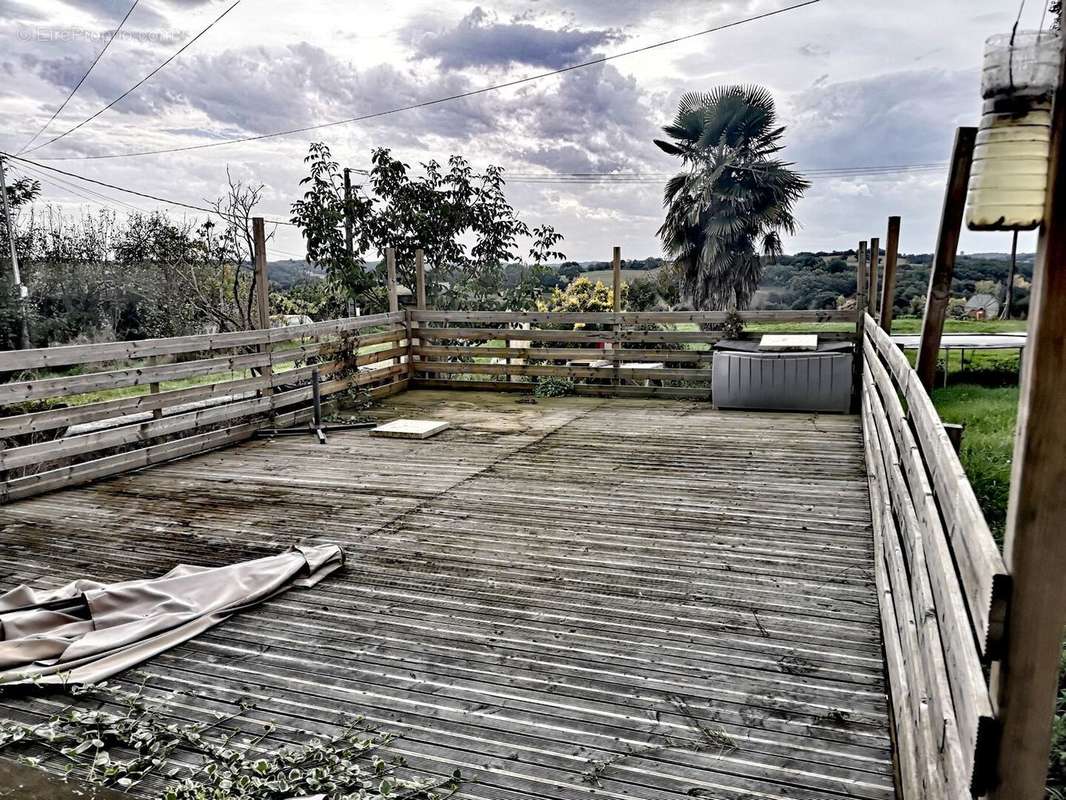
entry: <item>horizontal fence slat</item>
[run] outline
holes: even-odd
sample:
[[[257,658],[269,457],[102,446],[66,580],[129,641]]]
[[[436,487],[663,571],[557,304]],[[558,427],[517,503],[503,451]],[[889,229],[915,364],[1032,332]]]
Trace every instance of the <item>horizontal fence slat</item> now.
[[[994,657],[1000,651],[1011,579],[959,459],[949,440],[933,404],[904,355],[885,333],[867,317],[867,335],[906,400],[908,417],[914,425],[915,438],[931,477],[936,500],[944,517],[946,530],[960,575],[968,608],[977,630],[982,653],[987,657]]]
[[[598,359],[616,361],[645,361],[710,362],[713,357],[712,351],[647,349],[624,349],[598,350],[574,348],[509,348],[478,346],[422,346],[413,348],[413,355],[434,358],[460,357],[483,358],[505,358],[533,360],[565,360]]]
[[[710,382],[712,372],[708,369],[683,369],[623,367],[582,367],[535,365],[482,364],[463,362],[446,362],[420,361],[413,364],[417,373],[470,374],[491,374],[550,377],[610,379],[614,376],[632,379],[655,380],[682,380]]]
[[[411,319],[421,322],[472,322],[506,324],[592,324],[611,325],[696,323],[701,324],[723,324],[731,318],[731,312],[717,311],[627,312],[474,312],[411,310]],[[802,323],[855,322],[856,316],[855,311],[825,310],[793,310],[787,311],[745,311],[737,313],[742,322]]]
[[[723,338],[723,333],[716,331],[673,331],[651,330],[625,331],[561,330],[482,328],[440,328],[420,327],[413,330],[412,338],[430,341],[455,339],[477,341],[490,341],[495,340],[514,341],[606,343],[623,342],[715,343]]]
[[[869,484],[874,546],[874,578],[877,591],[891,704],[896,759],[902,800],[911,800],[922,797],[918,755],[915,735],[917,728],[916,701],[904,653],[904,639],[900,633],[900,623],[895,610],[896,603],[890,586],[884,548],[886,536],[895,536],[891,507],[883,483],[883,454],[869,408],[868,397],[863,393],[861,411],[865,445],[864,450]]]
[[[883,506],[881,543],[893,613],[907,682],[911,692],[905,697],[893,697],[893,709],[899,703],[906,702],[914,724],[914,761],[922,789],[916,797],[925,800],[960,800],[965,794],[949,794],[946,789],[946,773],[937,738],[934,734],[929,701],[931,691],[924,667],[918,617],[907,573],[899,535],[899,528],[890,500]],[[879,414],[873,395],[864,383],[862,390],[863,413],[867,418],[871,439],[877,443],[870,446],[879,456],[872,462],[876,471],[874,477],[886,499],[889,495],[888,471],[895,457],[882,428],[883,414]]]
[[[72,345],[12,351],[0,351],[0,373],[5,372],[142,358],[191,352],[204,352],[288,341],[296,339],[358,330],[403,321],[403,312],[392,313],[325,321],[297,326],[222,333],[80,345]]]
[[[109,400],[78,406],[71,406],[0,418],[0,439],[13,436],[42,432],[59,428],[136,414],[193,402],[236,395],[265,387],[268,382],[265,377],[255,377],[204,384],[188,388],[165,391],[155,394],[146,394]]]
[[[148,440],[259,413],[267,413],[312,399],[312,390],[309,386],[280,393],[204,408],[129,425],[110,428],[85,434],[32,445],[0,450],[0,469],[10,469],[31,464],[37,464],[105,449]]]
[[[252,353],[155,366],[134,367],[104,372],[98,372],[62,377],[0,384],[0,405],[40,399],[71,396],[96,391],[116,389],[225,372],[264,367],[270,363],[269,353]]]
[[[975,775],[974,770],[990,763],[988,756],[994,752],[995,737],[992,706],[979,655],[975,625],[966,608],[962,589],[956,573],[948,542],[917,445],[907,424],[899,397],[888,373],[877,357],[872,343],[867,339],[864,346],[867,359],[865,377],[869,391],[874,392],[886,416],[885,425],[893,440],[902,468],[901,475],[892,477],[905,482],[896,493],[894,504],[908,504],[907,520],[913,515],[914,526],[920,526],[917,544],[922,548],[941,638],[951,699],[959,725],[960,741],[967,759],[964,767],[982,793],[987,781],[987,775]],[[893,480],[890,487],[894,489],[899,485]]]
[[[936,743],[935,751],[944,766],[941,772],[947,791],[946,797],[964,797],[968,795],[973,776],[978,724],[973,707],[966,704],[979,698],[971,697],[958,707],[954,704],[945,653],[947,638],[941,629],[930,582],[926,538],[920,526],[904,477],[899,450],[892,434],[886,413],[868,368],[863,375],[863,385],[876,429],[885,467],[881,477],[898,524],[898,541],[905,556],[905,566],[893,566],[901,582],[892,584],[894,593],[909,590],[917,627],[920,664],[919,676],[925,689],[923,693],[928,709],[929,724],[933,731],[920,731]]]
[[[263,425],[263,421],[257,421],[162,443],[13,480],[4,484],[2,498],[7,502],[62,488],[83,484],[87,482],[220,447],[251,437],[257,429]],[[297,424],[311,419],[312,409],[303,409],[276,417],[275,424],[282,427]]]
[[[577,384],[574,388],[574,393],[581,396],[610,397],[651,397],[681,400],[709,401],[709,389],[682,387],[608,386]],[[532,394],[537,384],[531,382],[521,382],[427,378],[417,378],[411,383],[411,388],[506,392]]]

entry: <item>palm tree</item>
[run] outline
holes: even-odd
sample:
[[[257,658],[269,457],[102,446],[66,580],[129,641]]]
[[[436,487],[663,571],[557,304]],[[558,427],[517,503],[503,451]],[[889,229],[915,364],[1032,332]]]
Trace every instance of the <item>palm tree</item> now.
[[[676,119],[663,129],[672,141],[654,140],[658,148],[681,159],[685,169],[665,184],[666,218],[659,232],[666,253],[680,268],[683,290],[697,309],[745,308],[749,303],[761,279],[764,257],[771,262],[781,254],[781,232],[793,233],[797,225],[791,209],[810,183],[775,156],[783,148],[779,142],[785,127],[777,125],[773,99],[762,87],[727,86],[705,93],[687,93],[681,98]]]

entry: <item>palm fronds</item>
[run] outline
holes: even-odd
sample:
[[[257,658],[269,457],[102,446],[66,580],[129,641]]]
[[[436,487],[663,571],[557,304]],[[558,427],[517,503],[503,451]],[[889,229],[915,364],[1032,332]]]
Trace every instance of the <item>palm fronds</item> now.
[[[695,307],[717,309],[747,306],[758,286],[765,258],[773,260],[781,253],[781,233],[793,233],[798,226],[791,209],[810,184],[787,163],[774,157],[782,148],[780,140],[786,128],[777,124],[774,102],[770,92],[759,86],[722,86],[705,93],[689,92],[682,96],[675,121],[663,129],[671,141],[654,141],[663,151],[680,158],[685,170],[669,180],[664,191],[665,220],[659,231],[665,252],[682,269],[682,288]]]

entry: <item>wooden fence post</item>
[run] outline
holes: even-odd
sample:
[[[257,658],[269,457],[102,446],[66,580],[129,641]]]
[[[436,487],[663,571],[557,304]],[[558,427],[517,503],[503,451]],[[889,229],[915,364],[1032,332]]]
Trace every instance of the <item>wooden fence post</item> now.
[[[880,250],[880,241],[878,237],[872,237],[870,241],[869,262],[869,280],[868,303],[867,307],[870,315],[875,317],[878,313],[878,306],[879,294],[878,290]]]
[[[856,304],[855,308],[856,318],[855,350],[853,357],[852,410],[855,414],[861,406],[861,392],[864,352],[864,327],[865,323],[867,282],[866,273],[866,242],[860,241],[856,254],[857,261],[856,284]]]
[[[1004,553],[1013,588],[1007,618],[1006,647],[1003,660],[992,665],[992,689],[1003,725],[998,764],[1000,781],[993,795],[998,800],[1038,800],[1044,796],[1063,630],[1066,620],[1066,593],[1062,590],[1066,567],[1066,504],[1060,498],[1066,481],[1066,346],[1066,186],[1066,58],[1063,59],[1052,115],[1050,166],[1043,227],[1040,234],[1029,309],[1028,335],[1021,380]]]
[[[424,251],[420,248],[415,250],[416,290],[416,309],[423,310],[427,309],[426,290],[426,284],[424,262]]]
[[[613,312],[618,313],[622,311],[621,268],[621,246],[614,246],[612,256],[613,300]],[[619,386],[621,382],[619,370],[621,365],[621,341],[618,335],[621,331],[622,326],[617,324],[613,326],[612,359],[614,370],[612,382],[614,386]]]
[[[950,294],[958,244],[963,220],[966,194],[970,173],[977,128],[962,127],[957,130],[952,160],[946,189],[938,238],[930,275],[916,370],[925,389],[931,392],[935,381],[936,365]]]
[[[426,291],[424,261],[424,251],[420,248],[415,250],[415,278],[416,286],[415,301],[417,310],[426,310]],[[414,349],[420,345],[420,340],[413,339],[412,334],[414,327],[409,310],[406,316],[406,322],[408,338],[408,380],[416,379]]]
[[[395,249],[391,247],[387,247],[385,252],[387,273],[386,274],[389,309],[389,312],[396,312],[399,310],[396,271]]]
[[[890,334],[894,310],[894,302],[899,239],[901,220],[900,216],[889,216],[888,225],[885,260],[882,285],[879,324],[882,329]]]
[[[269,287],[264,219],[256,216],[253,220],[253,236],[255,268],[256,292],[259,328],[270,330],[269,301]],[[262,392],[265,396],[272,394],[272,366],[268,363],[262,369],[261,375],[267,380]],[[272,352],[272,347],[268,342],[260,345],[259,351],[268,355]]]

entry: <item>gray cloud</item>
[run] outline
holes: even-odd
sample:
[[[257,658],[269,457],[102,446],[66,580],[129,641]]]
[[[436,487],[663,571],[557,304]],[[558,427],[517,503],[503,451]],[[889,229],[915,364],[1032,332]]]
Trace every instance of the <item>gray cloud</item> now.
[[[625,76],[611,64],[601,64],[582,70],[564,74],[557,85],[543,90],[534,98],[532,90],[519,96],[516,109],[524,134],[536,140],[537,144],[527,149],[522,155],[534,163],[566,171],[607,171],[639,167],[657,152],[650,141],[657,132],[646,98],[634,78]]]
[[[875,165],[936,162],[948,160],[955,125],[963,123],[961,119],[952,119],[952,115],[964,115],[971,108],[975,120],[978,112],[976,76],[973,71],[950,71],[931,69],[900,71],[854,81],[817,84],[791,98],[792,113],[787,113],[789,128],[786,138],[786,156],[806,166]]]
[[[25,2],[20,2],[17,0],[0,0],[0,19],[11,21],[36,21],[46,19],[46,15],[33,8]]]
[[[583,60],[594,48],[621,39],[619,33],[607,30],[546,29],[524,21],[505,23],[496,22],[483,8],[477,7],[452,28],[440,31],[418,32],[417,23],[407,33],[415,45],[419,56],[438,59],[442,68],[449,69],[504,66],[517,63],[550,68],[558,68]]]

